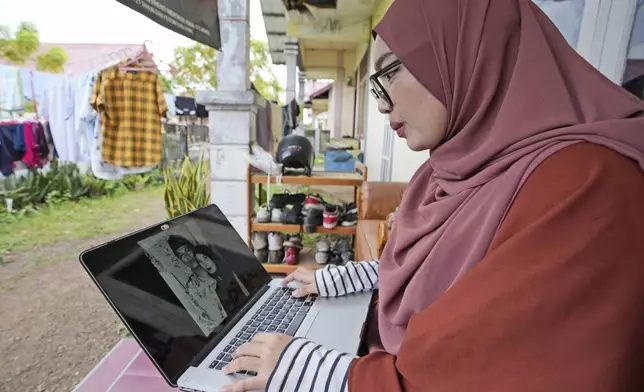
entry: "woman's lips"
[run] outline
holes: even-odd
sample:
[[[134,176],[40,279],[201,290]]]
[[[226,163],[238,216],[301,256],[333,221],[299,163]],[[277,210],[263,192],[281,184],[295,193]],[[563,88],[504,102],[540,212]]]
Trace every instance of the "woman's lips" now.
[[[404,138],[405,134],[404,133],[405,125],[404,123],[390,122],[390,124],[391,128],[395,131],[398,136],[399,137]]]

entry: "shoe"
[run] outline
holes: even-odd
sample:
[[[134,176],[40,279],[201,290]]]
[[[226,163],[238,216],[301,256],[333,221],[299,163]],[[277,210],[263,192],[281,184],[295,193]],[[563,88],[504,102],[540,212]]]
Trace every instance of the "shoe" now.
[[[292,235],[294,236],[290,236],[287,240],[283,242],[283,246],[287,248],[293,248],[299,250],[303,248],[303,245],[301,239],[299,235]]]
[[[278,208],[273,208],[271,212],[271,222],[276,223],[282,223],[284,219],[284,213],[282,209]]]
[[[311,209],[304,219],[304,223],[305,227],[307,233],[313,233],[316,231],[316,227],[322,225],[324,220],[323,215],[323,211],[320,209]]]
[[[358,216],[358,211],[355,203],[349,203],[345,208],[345,212],[341,218],[341,226],[348,227],[353,226],[357,224]]]
[[[270,251],[274,251],[283,250],[283,246],[284,238],[282,233],[274,232],[272,232],[268,234],[268,248]]]
[[[260,263],[267,263],[268,259],[268,255],[269,253],[268,249],[264,248],[265,249],[254,249],[254,254],[257,259]]]
[[[327,252],[316,252],[315,257],[314,257],[316,262],[319,264],[323,265],[328,263],[329,261],[329,253]]]
[[[256,221],[259,223],[267,223],[271,221],[271,213],[267,206],[261,206],[258,211],[256,215]]]
[[[349,251],[342,252],[341,255],[340,254],[342,260],[345,264],[354,260],[354,255],[353,251]]]
[[[342,260],[339,252],[331,252],[329,263],[333,264],[338,265],[342,264]]]
[[[268,253],[268,260],[267,260],[269,264],[279,264],[283,263],[284,259],[284,253],[283,249],[279,249],[281,250],[270,250]]]
[[[283,223],[288,224],[293,224],[298,225],[302,224],[302,204],[293,204],[295,205],[287,206],[285,209]]]
[[[338,253],[346,252],[351,250],[351,247],[349,241],[345,238],[339,238],[335,243],[333,247],[333,250]]]
[[[323,224],[324,228],[329,229],[333,229],[337,226],[340,215],[340,210],[338,206],[334,205],[327,205],[324,210],[323,215]]]
[[[290,205],[294,205],[301,204],[305,202],[306,195],[301,193],[293,194],[287,192],[285,193],[277,194],[273,194],[269,203],[270,208],[283,208],[290,204]]]
[[[287,248],[286,253],[285,251],[284,263],[288,264],[289,265],[293,265],[297,264],[298,260],[298,257],[299,253],[297,249],[293,248]]]
[[[316,243],[316,251],[319,252],[328,252],[332,249],[330,249],[330,245],[328,241],[324,239],[320,240]]]
[[[253,145],[252,150],[252,155],[245,152],[243,154],[248,163],[254,167],[268,174],[274,175],[276,176],[282,174],[283,169],[283,165],[276,162],[275,161],[271,154],[267,152],[257,145]]]
[[[313,210],[311,209],[323,210],[324,208],[324,202],[321,196],[317,195],[307,195],[304,201],[304,209],[308,211]]]
[[[253,232],[252,234],[251,241],[253,248],[253,249],[258,250],[265,249],[268,247],[267,234],[268,233],[262,232]]]

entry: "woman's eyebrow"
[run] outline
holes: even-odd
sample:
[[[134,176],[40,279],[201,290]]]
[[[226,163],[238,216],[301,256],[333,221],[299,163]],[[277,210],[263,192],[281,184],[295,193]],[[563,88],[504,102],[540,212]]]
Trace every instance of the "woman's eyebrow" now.
[[[383,54],[375,61],[374,67],[376,71],[379,71],[381,69],[384,62],[387,58],[393,55],[393,52],[387,52]]]

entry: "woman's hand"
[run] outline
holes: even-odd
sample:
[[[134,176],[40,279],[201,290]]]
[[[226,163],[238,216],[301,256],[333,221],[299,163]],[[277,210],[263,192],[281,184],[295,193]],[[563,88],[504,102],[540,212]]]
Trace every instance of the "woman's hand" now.
[[[315,271],[306,268],[300,267],[286,277],[282,282],[282,286],[288,286],[286,285],[294,280],[303,284],[298,288],[293,291],[293,296],[298,298],[300,297],[304,297],[310,294],[318,294],[318,291],[315,279]]]
[[[244,344],[237,349],[233,354],[233,361],[222,369],[227,374],[233,374],[243,370],[252,371],[258,374],[254,377],[242,380],[223,388],[220,392],[244,392],[254,390],[265,390],[269,378],[276,366],[282,352],[293,338],[287,335],[271,333],[260,333],[255,336],[252,341]]]

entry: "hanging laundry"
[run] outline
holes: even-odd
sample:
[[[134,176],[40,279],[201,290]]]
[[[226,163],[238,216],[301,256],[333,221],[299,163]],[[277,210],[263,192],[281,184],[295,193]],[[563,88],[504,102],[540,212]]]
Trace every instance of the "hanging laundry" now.
[[[90,129],[90,124],[83,120],[82,116],[89,104],[92,94],[92,82],[96,77],[96,72],[88,72],[76,78],[73,88],[74,99],[74,136],[77,140],[79,148],[79,161],[86,163],[91,162],[92,146],[92,135],[94,130]]]
[[[122,73],[117,66],[99,73],[92,94],[91,103],[101,116],[102,154],[104,161],[120,167],[133,167],[150,166],[158,164],[161,159],[161,117],[165,116],[168,110],[163,92],[156,73],[143,71]]]
[[[33,101],[40,102],[44,97],[45,92],[49,85],[53,83],[57,79],[63,77],[62,75],[58,75],[45,72],[23,69],[19,70],[20,77],[23,95],[25,100],[33,102]]]
[[[42,124],[38,122],[33,125],[35,129],[34,131],[37,148],[41,163],[41,167],[45,165],[49,159],[50,150],[49,147],[46,134],[45,132],[45,128]]]
[[[39,108],[41,116],[48,119],[53,140],[58,156],[59,160],[65,162],[80,162],[80,149],[75,130],[74,107],[74,79],[68,75],[55,80],[44,93],[44,96]]]
[[[24,136],[24,141],[26,146],[26,150],[22,160],[27,166],[31,168],[36,167],[41,167],[41,162],[40,155],[38,147],[34,134],[33,124],[28,122],[24,124],[22,132]]]
[[[207,118],[209,117],[209,113],[205,106],[206,105],[197,104],[196,107],[196,117],[199,118]]]
[[[191,97],[177,96],[175,99],[176,114],[179,116],[197,116],[197,108],[195,99]]]
[[[10,176],[13,172],[13,163],[16,156],[16,152],[13,146],[13,141],[16,124],[0,124],[0,173],[4,176]]]
[[[176,99],[175,95],[167,93],[164,94],[164,95],[166,102],[167,107],[168,105],[168,111],[167,115],[168,117],[172,117],[176,116],[176,112],[175,99]]]
[[[4,65],[0,65],[0,120],[5,119],[11,119],[14,112],[24,111],[24,101],[22,89],[22,85],[18,68]]]

